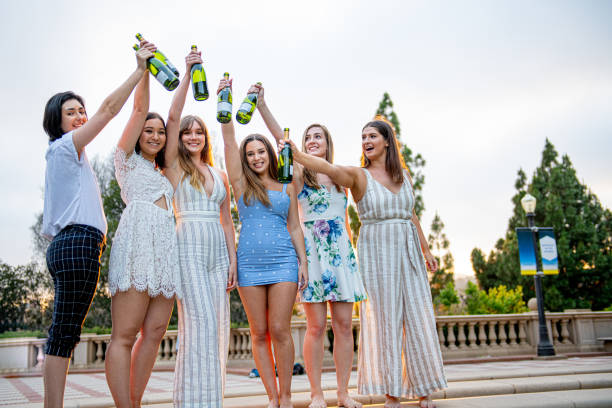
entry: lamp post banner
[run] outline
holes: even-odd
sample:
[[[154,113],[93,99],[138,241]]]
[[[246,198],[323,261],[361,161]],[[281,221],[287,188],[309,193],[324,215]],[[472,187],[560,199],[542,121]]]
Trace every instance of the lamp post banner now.
[[[544,274],[549,275],[559,274],[558,265],[558,258],[557,247],[553,229],[549,227],[545,227],[543,228],[539,228],[538,232],[542,262],[542,269]]]
[[[534,240],[532,230],[529,228],[520,227],[516,229],[518,241],[519,256],[521,272],[521,275],[535,275],[537,270],[536,263],[536,258]]]

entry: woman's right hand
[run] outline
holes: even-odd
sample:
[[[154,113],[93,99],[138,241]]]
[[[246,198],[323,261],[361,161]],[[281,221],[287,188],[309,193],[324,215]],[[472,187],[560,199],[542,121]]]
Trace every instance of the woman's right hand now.
[[[186,67],[186,72],[190,72],[192,66],[198,63],[202,63],[201,55],[201,51],[197,51],[191,50],[189,54],[187,55],[185,59]]]
[[[138,68],[143,70],[143,71],[147,69],[147,61],[155,55],[153,54],[157,49],[155,45],[143,39],[140,43],[140,47],[138,51],[136,51],[137,64]]]
[[[262,85],[258,83],[257,83],[255,84],[254,84],[248,89],[247,94],[253,93],[257,93],[258,94],[257,101],[257,106],[265,104],[264,97],[264,89]]]
[[[230,91],[231,90],[233,79],[233,78],[227,80],[224,78],[223,77],[220,81],[217,91],[217,93],[218,95],[221,91],[222,90],[227,87],[230,87]]]

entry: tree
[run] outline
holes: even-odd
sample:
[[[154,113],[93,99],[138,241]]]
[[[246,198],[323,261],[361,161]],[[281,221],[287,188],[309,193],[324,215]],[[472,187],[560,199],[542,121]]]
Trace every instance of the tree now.
[[[349,224],[352,234],[352,239],[353,247],[357,245],[361,223],[359,218],[358,213],[353,204],[349,204],[348,208]]]
[[[425,181],[425,177],[422,170],[427,163],[420,153],[414,155],[412,150],[405,144],[401,142],[401,132],[400,123],[397,115],[393,109],[393,103],[388,93],[385,92],[376,112],[376,115],[381,115],[390,122],[395,131],[401,147],[401,154],[405,163],[409,170],[414,184],[415,202],[415,212],[419,218],[425,209],[424,202],[422,195],[422,191]]]
[[[436,213],[432,221],[430,234],[428,236],[428,245],[437,261],[439,266],[437,271],[430,274],[430,285],[432,297],[435,302],[441,291],[444,288],[449,284],[454,282],[454,260],[449,248],[450,243],[444,231],[444,224],[436,211]]]
[[[503,284],[511,288],[522,285],[526,299],[534,296],[534,285],[532,276],[521,276],[515,227],[527,226],[526,216],[519,202],[527,191],[537,198],[536,225],[554,227],[559,257],[559,275],[545,278],[543,284],[545,306],[552,311],[561,311],[568,308],[589,308],[600,310],[612,304],[612,212],[602,206],[595,194],[579,181],[568,155],[563,155],[560,160],[552,143],[547,138],[540,166],[536,169],[529,184],[523,171],[519,169],[515,187],[517,191],[512,198],[514,207],[505,236],[499,239],[487,258],[478,247],[471,252],[472,264],[480,286],[487,289]]]

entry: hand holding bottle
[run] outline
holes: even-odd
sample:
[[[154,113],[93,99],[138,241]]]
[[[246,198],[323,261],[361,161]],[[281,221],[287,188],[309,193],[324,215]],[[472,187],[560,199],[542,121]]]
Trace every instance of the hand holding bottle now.
[[[191,50],[185,59],[186,67],[186,72],[190,72],[192,66],[199,63],[200,64],[202,63],[201,52],[196,50],[191,49]]]
[[[137,64],[138,68],[144,71],[148,70],[147,61],[154,56],[154,53],[156,49],[155,44],[144,41],[141,45],[139,50],[136,51]]]
[[[220,80],[219,85],[217,90],[217,94],[218,94],[224,89],[228,87],[229,87],[231,91],[233,79],[226,79],[225,77]]]

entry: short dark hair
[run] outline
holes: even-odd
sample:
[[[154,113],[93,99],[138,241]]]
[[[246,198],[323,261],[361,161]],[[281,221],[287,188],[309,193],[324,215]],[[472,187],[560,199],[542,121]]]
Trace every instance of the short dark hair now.
[[[54,95],[49,99],[45,107],[43,122],[43,127],[51,142],[62,137],[65,132],[61,129],[62,113],[62,106],[67,100],[75,99],[85,107],[83,98],[71,91],[64,92],[61,92]]]
[[[161,169],[165,168],[165,150],[166,146],[164,143],[164,147],[156,154],[155,159],[155,163],[157,167]],[[166,125],[164,120],[162,116],[155,112],[149,112],[146,117],[145,122],[151,119],[159,119],[162,123],[165,131],[166,129]],[[140,136],[134,148],[136,153],[140,154],[141,149],[139,144],[140,140]]]

